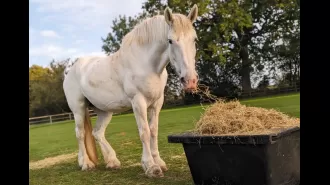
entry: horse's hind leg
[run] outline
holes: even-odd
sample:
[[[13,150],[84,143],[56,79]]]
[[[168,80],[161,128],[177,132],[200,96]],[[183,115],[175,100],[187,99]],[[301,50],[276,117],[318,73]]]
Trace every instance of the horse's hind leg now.
[[[97,113],[97,119],[96,124],[93,130],[93,135],[99,144],[106,164],[106,168],[109,168],[116,169],[120,168],[120,161],[117,159],[116,154],[114,150],[111,146],[106,139],[104,135],[107,127],[112,118],[113,113],[109,112],[105,112],[95,108],[92,109]]]
[[[85,111],[85,107],[84,107],[73,113],[75,118],[76,127],[75,129],[76,133],[76,137],[78,141],[79,148],[79,152],[78,157],[79,166],[82,167],[82,170],[86,170],[91,169],[95,167],[95,165],[89,158],[86,150],[85,141],[85,132],[84,123]]]
[[[70,106],[74,116],[75,124],[76,137],[77,139],[79,148],[78,159],[79,166],[82,167],[82,170],[86,170],[91,169],[95,167],[95,165],[89,158],[86,150],[85,141],[85,130],[84,126],[85,112],[86,106],[84,102],[77,101],[75,104]]]
[[[86,103],[85,98],[81,92],[77,83],[71,83],[70,79],[65,79],[64,84],[64,90],[67,101],[70,108],[74,116],[75,124],[76,137],[77,139],[79,148],[78,159],[79,166],[84,170],[91,169],[95,167],[95,165],[90,159],[88,156],[85,144],[85,130],[84,126],[85,116],[86,107],[87,107]]]

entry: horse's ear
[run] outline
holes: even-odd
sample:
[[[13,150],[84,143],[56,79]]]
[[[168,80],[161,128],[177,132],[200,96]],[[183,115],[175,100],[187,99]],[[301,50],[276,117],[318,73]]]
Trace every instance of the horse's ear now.
[[[173,21],[173,16],[172,12],[170,8],[166,7],[165,11],[164,12],[165,19],[168,25],[172,25]]]
[[[195,3],[191,10],[188,16],[188,20],[189,18],[193,24],[197,18],[198,14],[198,8],[196,4]]]

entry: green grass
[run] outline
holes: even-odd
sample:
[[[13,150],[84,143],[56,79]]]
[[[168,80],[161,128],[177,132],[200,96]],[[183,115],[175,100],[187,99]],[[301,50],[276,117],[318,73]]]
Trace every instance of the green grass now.
[[[161,179],[150,179],[145,176],[141,166],[129,166],[136,163],[140,163],[142,152],[142,147],[134,117],[132,114],[118,116],[114,116],[105,133],[107,139],[115,150],[118,158],[122,164],[122,169],[113,171],[105,169],[102,156],[99,150],[99,160],[101,163],[96,170],[84,172],[78,167],[77,159],[48,168],[36,170],[30,170],[30,184],[68,184],[72,185],[79,184],[157,184],[192,184],[192,180],[183,149],[181,144],[171,144],[166,141],[169,134],[185,131],[194,128],[194,121],[199,119],[203,109],[199,106],[187,107],[164,110],[160,113],[159,136],[159,149],[161,156],[167,164],[169,171],[165,172],[165,177]],[[75,136],[74,122],[64,122],[59,124],[34,126],[30,128],[30,161],[34,161],[57,155],[76,152],[78,148],[77,142]],[[274,108],[295,117],[300,117],[300,94],[289,94],[280,96],[252,99],[242,101],[243,104],[267,108]],[[93,125],[96,119],[93,119]]]

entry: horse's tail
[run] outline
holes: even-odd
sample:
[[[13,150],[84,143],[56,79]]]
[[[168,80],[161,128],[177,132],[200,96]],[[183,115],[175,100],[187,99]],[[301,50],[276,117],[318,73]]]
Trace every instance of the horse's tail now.
[[[89,157],[92,162],[96,165],[98,160],[98,158],[97,153],[95,140],[93,135],[92,134],[92,126],[89,112],[88,108],[86,108],[85,113],[84,123],[85,137],[85,145],[88,157]]]

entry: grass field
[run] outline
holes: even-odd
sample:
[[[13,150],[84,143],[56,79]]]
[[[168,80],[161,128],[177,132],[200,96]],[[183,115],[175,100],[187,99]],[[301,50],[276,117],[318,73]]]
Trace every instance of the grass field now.
[[[165,110],[160,113],[159,136],[159,147],[160,155],[167,164],[169,170],[164,173],[165,177],[160,179],[150,179],[145,176],[140,164],[142,152],[142,147],[134,117],[132,114],[118,116],[114,116],[105,133],[107,139],[117,153],[117,157],[121,162],[121,169],[117,170],[106,170],[104,165],[102,156],[99,149],[99,158],[100,164],[95,171],[81,171],[78,165],[76,157],[65,163],[60,164],[47,168],[30,170],[29,179],[30,184],[49,184],[65,184],[76,185],[89,184],[93,185],[102,184],[114,184],[118,185],[127,184],[181,184],[192,184],[192,180],[183,149],[181,144],[173,144],[167,143],[167,135],[191,129],[194,127],[194,121],[198,119],[203,110],[201,106],[188,107]],[[76,152],[78,148],[77,142],[75,137],[74,122],[65,122],[51,125],[44,125],[34,126],[30,128],[30,162],[40,160],[49,157]],[[251,99],[242,101],[243,105],[254,106],[268,108],[274,108],[295,117],[300,117],[300,94],[290,94],[265,98]],[[93,125],[96,119],[93,119]]]

